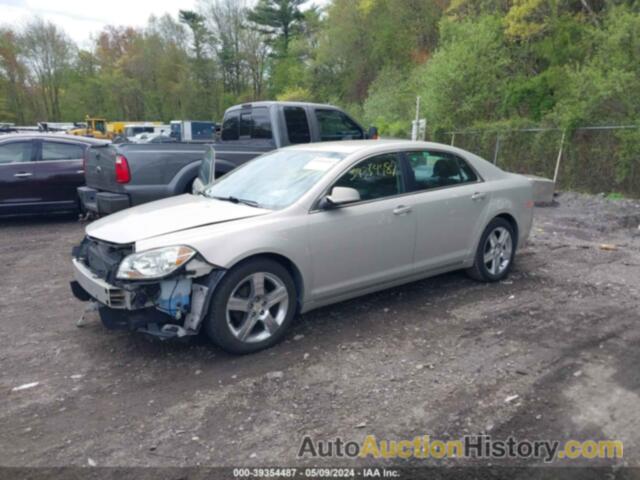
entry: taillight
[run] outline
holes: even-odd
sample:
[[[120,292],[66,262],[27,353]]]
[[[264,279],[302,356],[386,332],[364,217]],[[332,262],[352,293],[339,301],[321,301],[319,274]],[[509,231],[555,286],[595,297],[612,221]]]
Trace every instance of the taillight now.
[[[126,183],[130,182],[131,176],[129,167],[127,159],[122,155],[117,154],[115,162],[115,174],[117,183]]]

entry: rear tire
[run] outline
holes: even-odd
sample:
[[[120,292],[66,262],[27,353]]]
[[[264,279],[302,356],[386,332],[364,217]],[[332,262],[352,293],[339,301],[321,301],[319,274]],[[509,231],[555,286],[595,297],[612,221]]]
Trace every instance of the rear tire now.
[[[296,290],[294,282],[289,273],[282,265],[270,259],[262,258],[247,261],[231,269],[223,278],[216,288],[211,301],[209,312],[204,324],[205,330],[210,339],[225,351],[236,354],[247,354],[271,347],[283,338],[294,318],[296,307]]]
[[[477,249],[473,266],[466,271],[469,276],[475,280],[486,282],[496,282],[506,278],[513,264],[516,248],[516,238],[514,230],[511,224],[506,220],[496,216],[485,229],[480,239]]]

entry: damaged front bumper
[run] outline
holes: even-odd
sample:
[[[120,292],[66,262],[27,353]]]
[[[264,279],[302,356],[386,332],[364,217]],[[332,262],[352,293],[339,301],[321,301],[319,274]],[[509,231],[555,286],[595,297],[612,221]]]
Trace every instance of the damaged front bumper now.
[[[157,280],[135,281],[116,280],[110,273],[119,263],[114,246],[100,244],[94,240],[85,240],[81,245],[75,248],[72,260],[74,279],[71,283],[71,290],[75,297],[82,301],[93,301],[99,304],[98,310],[103,323],[107,328],[142,332],[163,338],[180,337],[197,334],[208,310],[209,301],[215,287],[224,274],[225,270],[217,268],[199,259],[195,258],[180,270],[165,278]],[[105,259],[110,259],[113,265],[109,265]],[[94,261],[97,256],[101,262]]]

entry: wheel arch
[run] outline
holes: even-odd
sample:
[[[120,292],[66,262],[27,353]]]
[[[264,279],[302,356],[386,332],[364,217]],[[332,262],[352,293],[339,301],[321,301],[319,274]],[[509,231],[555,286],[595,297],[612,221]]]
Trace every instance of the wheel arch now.
[[[514,216],[509,211],[499,211],[487,216],[489,217],[483,225],[482,223],[482,228],[474,241],[473,248],[469,253],[469,255],[464,264],[472,265],[483,234],[490,223],[497,218],[501,218],[508,222],[513,228],[515,237],[514,244],[517,249],[519,234],[519,230],[517,222]]]
[[[256,259],[270,259],[280,264],[286,269],[293,279],[296,290],[296,298],[297,312],[299,312],[302,306],[304,295],[304,281],[299,267],[289,258],[281,254],[273,252],[261,252],[259,253],[255,253],[241,259],[232,265],[229,269],[235,268],[237,266]]]
[[[515,238],[513,243],[516,248],[519,240],[519,229],[517,221],[511,213],[507,212],[503,212],[496,215],[487,223],[487,225],[496,218],[501,218],[505,220],[510,224],[513,229]]]
[[[188,190],[190,186],[197,176],[202,159],[193,161],[182,167],[174,176],[167,186],[169,192],[173,195],[184,193]]]

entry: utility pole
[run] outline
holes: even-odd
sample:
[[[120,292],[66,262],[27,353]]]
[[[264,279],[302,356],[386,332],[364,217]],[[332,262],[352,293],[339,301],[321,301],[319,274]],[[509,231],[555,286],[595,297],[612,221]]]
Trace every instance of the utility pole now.
[[[415,119],[412,126],[412,132],[411,137],[412,141],[416,141],[418,138],[419,132],[419,123],[420,101],[420,96],[416,96],[416,112]]]
[[[411,138],[414,141],[421,140],[419,141],[424,141],[426,137],[426,118],[420,118],[420,103],[421,97],[417,95],[416,100],[416,114],[415,119],[412,123]]]
[[[564,130],[563,130],[560,142],[559,150],[558,153],[555,167],[553,179],[554,185],[556,184],[558,178],[561,160],[562,157],[566,131]]]

